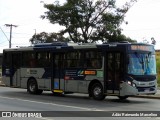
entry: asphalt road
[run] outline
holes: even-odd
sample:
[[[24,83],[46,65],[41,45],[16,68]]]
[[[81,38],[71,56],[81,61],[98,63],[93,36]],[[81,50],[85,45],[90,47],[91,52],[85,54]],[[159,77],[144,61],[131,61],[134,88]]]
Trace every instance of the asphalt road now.
[[[56,120],[56,119],[61,120],[75,120],[75,118],[79,120],[86,120],[84,119],[91,120],[105,120],[112,119],[118,120],[120,119],[127,120],[129,119],[134,120],[140,119],[138,120],[153,119],[160,120],[160,118],[156,116],[156,114],[160,116],[160,100],[156,99],[136,98],[131,97],[126,100],[120,100],[116,97],[112,96],[107,96],[105,100],[101,101],[96,101],[92,99],[89,98],[88,95],[82,94],[74,94],[62,96],[55,96],[50,92],[45,92],[41,95],[32,95],[28,93],[27,93],[25,89],[14,88],[4,87],[0,87],[0,111],[2,112],[6,111],[10,112],[12,111],[21,113],[25,114],[26,111],[31,111],[31,113],[36,112],[34,113],[44,112],[44,115],[52,115],[51,117],[47,116],[43,116],[39,118],[33,118],[36,119],[43,119],[47,120],[51,119]],[[134,115],[142,113],[143,114],[147,114],[151,113],[151,116],[135,117],[126,117],[122,116],[122,113]],[[109,115],[114,115],[114,117],[113,117]],[[67,116],[68,117],[63,117],[63,116]],[[27,118],[22,118],[25,119],[29,119]],[[103,113],[105,110],[105,114]],[[113,114],[116,113],[118,114]],[[13,118],[16,119],[18,118]]]

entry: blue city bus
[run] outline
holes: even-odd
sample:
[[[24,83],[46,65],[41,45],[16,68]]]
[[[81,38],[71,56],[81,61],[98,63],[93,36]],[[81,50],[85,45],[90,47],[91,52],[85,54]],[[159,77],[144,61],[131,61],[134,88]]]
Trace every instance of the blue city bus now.
[[[156,67],[156,63],[154,46],[149,44],[134,43],[116,43],[94,44],[82,44],[59,42],[52,43],[37,44],[33,46],[16,48],[8,49],[3,49],[3,60],[2,73],[3,81],[6,86],[11,86],[23,88],[27,89],[28,92],[32,94],[40,94],[44,91],[51,91],[55,94],[80,93],[86,93],[91,97],[96,100],[103,100],[107,96],[111,95],[117,96],[121,99],[125,99],[130,96],[155,94],[157,90]]]

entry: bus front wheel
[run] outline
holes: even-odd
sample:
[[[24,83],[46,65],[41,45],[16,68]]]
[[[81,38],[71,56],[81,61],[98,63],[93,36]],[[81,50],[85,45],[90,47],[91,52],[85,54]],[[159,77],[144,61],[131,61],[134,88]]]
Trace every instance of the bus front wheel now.
[[[91,91],[91,93],[92,97],[96,100],[101,100],[105,99],[105,95],[103,93],[103,88],[101,84],[100,83],[96,83],[94,84],[93,85]]]
[[[31,79],[28,81],[27,90],[30,94],[40,94],[44,91],[43,90],[39,90],[38,87],[37,83],[35,79]]]

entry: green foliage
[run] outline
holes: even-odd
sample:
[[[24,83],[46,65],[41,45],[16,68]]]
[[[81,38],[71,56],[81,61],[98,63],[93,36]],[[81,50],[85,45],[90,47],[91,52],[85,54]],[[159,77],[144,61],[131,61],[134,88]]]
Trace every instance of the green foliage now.
[[[41,18],[46,19],[48,19],[51,23],[56,24],[60,24],[58,25],[63,26],[66,28],[58,32],[63,36],[63,35],[67,33],[69,35],[69,39],[75,42],[93,42],[98,40],[107,41],[119,41],[119,38],[124,38],[126,41],[129,38],[125,39],[124,35],[121,35],[122,28],[121,30],[120,26],[121,24],[124,20],[125,13],[126,13],[136,0],[131,0],[125,4],[122,8],[118,8],[115,4],[117,0],[66,0],[66,2],[62,5],[59,4],[59,1],[54,2],[56,3],[50,4],[44,4],[44,6],[48,11],[44,13],[46,14],[41,16]]]
[[[160,51],[158,52],[156,52],[156,62],[157,72],[157,77],[159,87],[160,85]]]
[[[68,39],[63,37],[60,33],[50,33],[42,32],[40,33],[35,35],[34,34],[30,40],[30,41],[33,45],[34,41],[35,43],[37,39],[39,41],[37,42],[46,43],[50,43],[54,41],[62,41],[63,42],[68,41]]]
[[[109,35],[110,39],[109,37],[109,42],[115,42],[119,41],[120,42],[127,41],[132,43],[136,43],[137,41],[125,36],[126,35],[120,34],[121,35],[116,35],[118,36],[114,35],[110,37]]]

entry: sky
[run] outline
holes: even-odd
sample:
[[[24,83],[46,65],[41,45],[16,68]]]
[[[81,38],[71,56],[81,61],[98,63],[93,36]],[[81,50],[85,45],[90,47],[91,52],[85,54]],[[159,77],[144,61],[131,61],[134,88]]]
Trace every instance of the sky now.
[[[46,10],[43,6],[43,2],[45,3],[52,3],[56,0],[44,0],[41,2],[42,0],[0,0],[0,53],[2,53],[2,50],[9,47],[10,29],[10,28],[5,26],[5,24],[12,24],[18,26],[12,28],[12,49],[13,47],[22,46],[26,46],[30,45],[29,39],[31,38],[33,34],[43,32],[55,32],[59,31],[61,27],[57,25],[50,24],[48,20],[42,20],[39,16],[43,15]],[[138,41],[138,42],[142,42],[146,40],[150,43],[151,43],[151,38],[153,37],[156,41],[155,49],[160,49],[160,14],[158,13],[160,10],[160,0],[138,0],[130,9],[125,16],[125,21],[129,22],[128,23],[127,25],[122,23],[122,29],[123,29],[122,33],[128,37],[129,37]],[[117,0],[117,4],[120,5],[124,4],[126,0]],[[63,1],[65,0],[61,0],[59,1]]]

